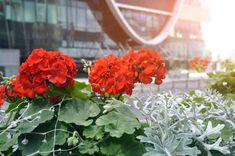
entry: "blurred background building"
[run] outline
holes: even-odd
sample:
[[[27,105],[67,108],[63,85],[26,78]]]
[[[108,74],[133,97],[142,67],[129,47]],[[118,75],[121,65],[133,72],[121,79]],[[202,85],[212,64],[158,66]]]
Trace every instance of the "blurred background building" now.
[[[204,2],[197,0],[185,0],[181,8],[176,21],[165,39],[159,43],[153,44],[144,43],[136,41],[128,32],[127,28],[122,26],[117,17],[108,3],[108,0],[0,0],[0,70],[4,72],[7,77],[17,72],[17,67],[21,62],[25,60],[32,50],[32,49],[41,47],[50,50],[59,50],[75,58],[79,66],[81,58],[92,60],[113,53],[120,56],[126,53],[130,49],[134,49],[142,47],[150,47],[163,53],[167,61],[168,69],[179,68],[183,68],[187,69],[187,60],[195,56],[208,56],[209,52],[206,50],[202,34],[201,23],[209,20],[208,5]],[[177,0],[116,0],[115,3],[122,15],[128,23],[131,28],[144,40],[148,41],[159,35],[163,30],[167,23],[174,15],[173,9],[176,4]]]

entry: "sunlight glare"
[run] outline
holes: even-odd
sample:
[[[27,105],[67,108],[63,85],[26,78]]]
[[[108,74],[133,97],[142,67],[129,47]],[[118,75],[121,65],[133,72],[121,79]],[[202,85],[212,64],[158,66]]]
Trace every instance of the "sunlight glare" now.
[[[206,45],[206,48],[210,50],[212,53],[212,59],[215,60],[219,59],[223,60],[231,57],[232,55],[235,51],[235,17],[234,19],[235,11],[235,0],[212,0],[211,12],[210,23],[204,24],[203,25],[203,33]]]

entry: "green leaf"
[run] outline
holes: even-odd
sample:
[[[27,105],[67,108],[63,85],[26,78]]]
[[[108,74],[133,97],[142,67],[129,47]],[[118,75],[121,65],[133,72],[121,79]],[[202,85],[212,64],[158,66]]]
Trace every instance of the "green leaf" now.
[[[134,133],[136,129],[140,128],[141,125],[133,114],[126,105],[121,107],[117,108],[117,111],[114,111],[110,112],[107,114],[100,117],[96,120],[96,124],[99,126],[105,126],[105,131],[110,133],[111,136],[119,138],[120,137],[125,133],[130,134]]]
[[[231,148],[230,146],[231,155],[235,155],[235,143]]]
[[[122,106],[123,106],[123,102],[119,100],[112,98],[114,99],[108,100],[107,100],[105,105],[103,106],[104,110],[103,112],[105,112],[103,113],[109,112],[114,109],[116,109]]]
[[[227,101],[228,100],[232,100],[235,101],[235,93],[228,93],[226,96]]]
[[[16,111],[21,108],[26,104],[26,101],[25,101],[21,99],[18,100],[12,103],[10,103],[8,107],[5,111],[5,113],[8,113],[12,111]]]
[[[98,146],[94,144],[94,143],[87,140],[86,140],[82,142],[81,142],[78,147],[80,152],[80,153],[85,154],[90,154],[90,155],[95,153],[96,152],[100,151],[99,150]]]
[[[231,71],[226,71],[228,72],[224,72],[213,74],[211,74],[209,75],[211,79],[209,83],[209,87],[216,90],[222,94],[226,96],[228,94],[235,94],[235,78],[234,74],[235,72]]]
[[[193,102],[194,101],[198,103],[202,103],[205,99],[202,97],[197,97],[193,98]]]
[[[17,129],[23,133],[27,133],[32,131],[40,124],[52,119],[54,114],[54,113],[52,110],[54,109],[52,104],[47,102],[46,100],[38,99],[39,100],[34,100],[29,106],[25,113],[22,117],[24,118],[17,128]]]
[[[46,123],[42,124],[37,128],[34,131],[34,132],[22,135],[19,138],[19,148],[22,152],[22,155],[28,155],[36,152],[39,151],[38,154],[43,155],[49,155],[51,152],[52,154],[54,139],[55,122],[53,119],[53,121]],[[66,141],[66,140],[69,135],[67,132],[65,132],[68,129],[62,123],[58,122],[56,130],[57,129],[64,129],[65,131],[61,131],[57,130],[56,132],[55,145],[62,145],[67,142]]]
[[[83,92],[79,90],[75,90],[71,92],[71,96],[74,98],[78,98],[84,100],[88,100],[89,99],[88,95]]]
[[[81,125],[86,126],[90,125],[93,121],[93,119],[89,119],[90,117],[94,117],[98,115],[100,111],[100,110],[96,103],[92,103],[91,101],[85,100],[85,101],[78,99],[75,99],[68,101],[61,106],[61,111],[59,117],[58,116],[59,121],[63,121],[67,123],[74,123],[77,125]]]
[[[104,154],[108,156],[142,156],[144,152],[144,147],[140,142],[135,139],[134,135],[129,135],[125,134],[120,138],[110,138],[107,140],[106,140],[101,144],[100,151]]]
[[[212,156],[225,156],[225,155],[218,151],[210,150],[212,151],[210,151]]]
[[[87,84],[84,82],[75,81],[74,87],[71,91],[70,94],[72,97],[81,99],[85,100],[89,99],[89,96],[85,93],[84,92],[86,91],[91,92],[91,88],[89,84]]]
[[[83,135],[87,138],[94,138],[98,140],[103,138],[104,134],[104,132],[103,127],[95,126],[97,125],[93,125],[91,126],[90,126],[83,131]]]
[[[89,85],[84,82],[75,81],[74,86],[75,89],[78,90],[76,89],[80,90],[85,89],[89,87]]]
[[[78,144],[79,140],[78,136],[79,136],[77,131],[74,131],[72,136],[67,139],[68,146],[76,146]]]
[[[103,145],[101,148],[101,152],[106,155],[111,156],[115,156],[113,155],[118,156],[125,156],[125,155],[122,151],[122,145],[117,143],[109,142],[109,144]]]
[[[20,133],[18,132],[13,132],[8,131],[4,132],[0,132],[0,151],[4,151],[8,150],[11,146],[17,144],[18,135],[19,137]]]

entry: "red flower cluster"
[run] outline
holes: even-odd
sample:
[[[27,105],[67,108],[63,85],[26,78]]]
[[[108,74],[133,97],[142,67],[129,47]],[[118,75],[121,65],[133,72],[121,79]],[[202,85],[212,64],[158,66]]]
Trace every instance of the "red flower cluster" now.
[[[68,86],[73,86],[74,82],[73,78],[76,74],[76,64],[72,58],[57,51],[47,51],[43,49],[35,49],[26,61],[20,66],[19,71],[19,75],[17,75],[15,79],[12,80],[9,86],[7,86],[6,92],[7,96],[12,97],[10,98],[23,97],[34,98],[36,94],[41,96],[47,93],[49,89],[48,87],[51,85],[56,87],[62,89]]]
[[[121,93],[128,93],[130,96],[134,87],[134,83],[141,82],[146,84],[152,82],[153,78],[155,78],[155,83],[159,85],[165,77],[166,69],[163,59],[159,53],[149,49],[142,49],[137,52],[131,51],[123,57],[119,58],[113,55],[110,55],[95,62],[95,64],[91,66],[91,71],[89,74],[89,81],[92,87],[93,91],[97,92],[102,95],[106,93],[113,95]]]
[[[0,106],[2,106],[4,102],[5,92],[5,86],[1,85],[0,88]]]
[[[206,69],[208,66],[210,62],[210,59],[208,57],[202,58],[201,58],[197,56],[195,57],[189,61],[189,66],[190,68],[198,71],[202,71]]]
[[[109,55],[109,56],[96,61],[94,65],[92,65],[91,70],[89,74],[89,81],[92,87],[93,91],[97,92],[102,95],[106,94],[104,93],[109,93],[110,95],[114,95],[120,93],[125,93],[130,95],[132,94],[132,90],[134,87],[134,83],[133,74],[128,68],[122,61],[122,60],[117,57],[113,55]]]
[[[163,59],[159,52],[156,52],[150,49],[142,49],[137,52],[131,51],[123,57],[123,60],[128,64],[130,69],[135,73],[135,82],[140,82],[146,84],[150,83],[154,80],[152,79],[155,78],[155,84],[161,85],[163,79],[165,78],[166,70],[165,64]]]

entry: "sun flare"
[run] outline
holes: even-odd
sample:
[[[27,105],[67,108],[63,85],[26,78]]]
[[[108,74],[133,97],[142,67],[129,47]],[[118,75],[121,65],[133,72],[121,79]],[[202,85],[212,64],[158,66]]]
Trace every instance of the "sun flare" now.
[[[235,1],[233,0],[213,0],[211,6],[211,11],[210,22],[208,23],[204,23],[203,26],[203,32],[206,45],[207,49],[211,51],[212,53],[212,58],[215,60],[220,59],[225,60],[223,59],[231,58],[233,54],[235,51],[235,20],[232,15],[235,15],[235,8],[234,10],[235,5]]]

